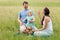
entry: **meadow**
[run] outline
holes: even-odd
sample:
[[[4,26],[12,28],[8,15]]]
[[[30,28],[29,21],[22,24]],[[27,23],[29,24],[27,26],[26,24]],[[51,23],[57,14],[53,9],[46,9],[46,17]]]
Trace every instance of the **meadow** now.
[[[23,9],[23,5],[22,4],[24,0],[0,0],[0,40],[60,40],[60,0],[25,0],[29,2],[29,9],[33,10],[36,18],[35,25],[37,28],[42,28],[42,26],[38,23],[39,21],[38,14],[37,16],[37,12],[40,8],[40,13],[41,11],[40,15],[41,13],[40,17],[42,17],[42,12],[44,7],[48,7],[50,10],[50,16],[52,20],[53,24],[53,26],[54,34],[52,36],[48,37],[37,37],[25,35],[24,34],[22,35],[18,34],[20,35],[16,35],[14,34],[18,33],[19,27],[18,20],[17,22],[18,13]]]

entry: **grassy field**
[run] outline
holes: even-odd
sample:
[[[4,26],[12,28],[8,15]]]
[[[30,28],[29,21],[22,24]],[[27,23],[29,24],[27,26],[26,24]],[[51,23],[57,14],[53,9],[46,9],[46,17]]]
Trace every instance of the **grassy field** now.
[[[54,35],[53,35],[49,37],[36,37],[24,35],[15,35],[15,36],[13,35],[17,33],[19,29],[19,25],[17,21],[17,17],[20,10],[21,11],[23,9],[22,6],[23,8],[22,3],[24,0],[0,0],[0,40],[60,40],[60,0],[34,0],[30,1],[32,0],[27,0],[29,3],[29,8],[33,10],[34,10],[35,15],[36,19],[35,24],[39,29],[41,26],[38,22],[37,10],[40,9],[41,13],[41,18],[42,16],[42,11],[44,7],[48,7],[50,10],[50,15],[52,19],[53,23]]]

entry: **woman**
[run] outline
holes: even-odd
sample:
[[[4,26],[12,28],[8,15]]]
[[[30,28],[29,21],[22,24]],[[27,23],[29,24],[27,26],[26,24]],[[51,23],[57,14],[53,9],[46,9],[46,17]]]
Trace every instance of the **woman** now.
[[[49,36],[53,34],[52,21],[49,15],[50,13],[49,9],[46,7],[45,9],[44,7],[43,13],[44,15],[42,20],[41,23],[43,26],[43,28],[39,29],[34,32],[34,36]]]

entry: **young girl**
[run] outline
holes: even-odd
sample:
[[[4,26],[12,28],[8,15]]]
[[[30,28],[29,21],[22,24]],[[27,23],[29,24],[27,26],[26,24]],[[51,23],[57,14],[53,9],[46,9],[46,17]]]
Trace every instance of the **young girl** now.
[[[27,20],[26,29],[25,31],[29,34],[33,33],[32,32],[33,29],[34,31],[34,26],[35,28],[34,23],[35,19],[33,15],[32,17],[32,13],[30,9],[27,13],[27,16],[23,21]]]

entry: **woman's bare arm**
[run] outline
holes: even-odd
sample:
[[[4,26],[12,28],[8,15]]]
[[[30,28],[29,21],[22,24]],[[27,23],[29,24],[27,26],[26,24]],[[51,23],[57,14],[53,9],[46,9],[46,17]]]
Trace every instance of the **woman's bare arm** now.
[[[38,30],[42,30],[46,29],[47,25],[48,25],[49,19],[48,17],[45,17],[44,21],[46,22],[42,25],[44,25],[43,28],[42,28]]]
[[[44,21],[46,22],[42,25],[44,25],[43,28],[36,30],[34,31],[40,31],[46,29],[49,21],[49,18],[47,17],[45,17]]]

